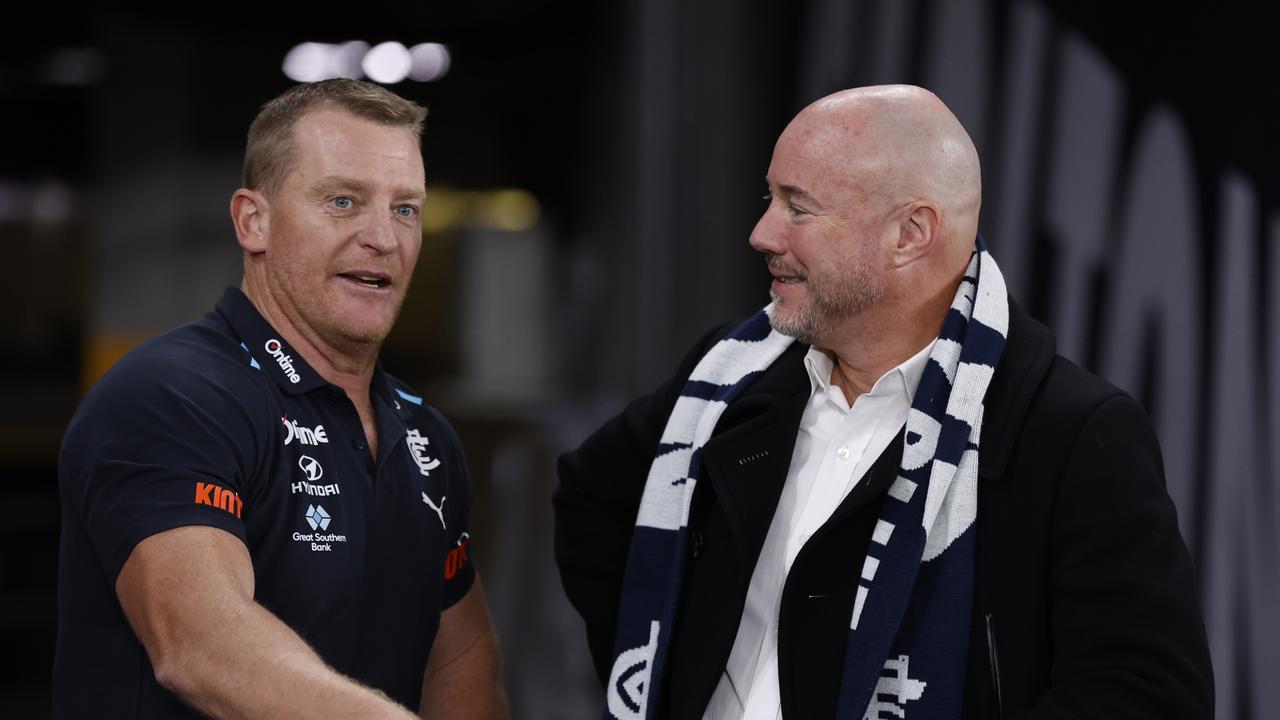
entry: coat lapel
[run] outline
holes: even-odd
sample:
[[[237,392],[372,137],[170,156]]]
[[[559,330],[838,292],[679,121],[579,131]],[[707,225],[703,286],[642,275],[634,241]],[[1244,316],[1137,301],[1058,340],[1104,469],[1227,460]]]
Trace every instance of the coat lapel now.
[[[798,427],[810,389],[801,362],[807,347],[795,344],[734,403],[722,415],[715,434],[703,448],[703,464],[713,492],[730,528],[741,573],[750,574],[770,525],[790,464]]]
[[[721,675],[734,640],[747,587],[788,473],[798,427],[810,390],[801,360],[808,347],[793,345],[727,408],[701,453],[703,472],[690,514],[690,563],[675,645],[678,649],[670,670],[669,708],[660,715],[674,717],[700,717]]]
[[[904,443],[904,434],[901,428],[895,437],[872,465],[849,492],[841,503],[815,535],[815,539],[824,530],[841,522],[884,494],[897,477],[902,458]]]

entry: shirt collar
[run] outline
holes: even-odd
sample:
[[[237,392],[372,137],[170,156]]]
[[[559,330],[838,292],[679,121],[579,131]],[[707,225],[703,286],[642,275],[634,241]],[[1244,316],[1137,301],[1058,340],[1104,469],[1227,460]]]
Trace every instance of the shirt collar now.
[[[914,355],[883,374],[866,394],[874,396],[901,393],[905,395],[909,403],[913,398],[937,339],[935,338]],[[828,390],[834,363],[832,356],[825,351],[811,346],[804,359],[804,364],[811,384],[811,396],[820,392],[824,393]]]
[[[216,306],[216,310],[228,323],[241,340],[253,360],[288,394],[298,395],[330,384],[311,368],[303,359],[262,316],[243,292],[235,287],[227,287]]]

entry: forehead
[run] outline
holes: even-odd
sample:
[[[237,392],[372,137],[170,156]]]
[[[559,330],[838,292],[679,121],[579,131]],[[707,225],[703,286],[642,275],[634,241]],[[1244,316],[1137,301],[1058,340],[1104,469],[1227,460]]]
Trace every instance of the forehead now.
[[[824,123],[801,115],[790,123],[776,142],[767,178],[772,185],[797,187],[817,199],[834,205],[847,198],[848,193],[860,191],[865,185],[864,163],[868,156],[862,145],[863,129],[853,124],[830,120]]]
[[[372,120],[356,116],[344,110],[332,108],[322,108],[308,112],[295,123],[293,130],[293,166],[289,174],[307,183],[328,176],[347,176],[373,184],[408,185],[421,189],[425,184],[425,174],[418,142],[409,127],[391,126]]]

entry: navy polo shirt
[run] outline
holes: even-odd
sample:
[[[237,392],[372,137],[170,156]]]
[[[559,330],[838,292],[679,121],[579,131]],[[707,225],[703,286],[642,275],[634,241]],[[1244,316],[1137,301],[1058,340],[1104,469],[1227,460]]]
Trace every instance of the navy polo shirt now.
[[[378,458],[371,457],[357,412],[344,391],[321,378],[272,328],[238,289],[228,288],[214,310],[201,319],[151,339],[122,359],[86,396],[65,434],[59,461],[62,515],[59,579],[59,627],[53,679],[55,717],[197,717],[156,681],[145,651],[130,628],[115,594],[116,577],[135,546],[148,536],[184,525],[217,526],[241,539],[248,548],[255,574],[255,599],[303,637],[334,669],[380,690],[411,709],[418,706],[424,669],[442,610],[462,599],[474,580],[467,527],[471,492],[458,438],[444,418],[404,384],[377,368],[370,393],[378,424]]]

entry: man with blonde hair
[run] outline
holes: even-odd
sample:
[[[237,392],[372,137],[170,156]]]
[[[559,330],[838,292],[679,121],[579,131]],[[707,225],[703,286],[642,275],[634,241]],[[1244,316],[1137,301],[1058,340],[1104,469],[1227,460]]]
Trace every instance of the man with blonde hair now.
[[[781,132],[768,171],[768,206],[749,238],[773,275],[770,306],[743,324],[714,331],[690,353],[670,383],[634,403],[561,460],[556,506],[556,552],[566,593],[586,621],[590,649],[606,691],[606,718],[839,718],[852,720],[974,718],[1207,718],[1212,712],[1212,678],[1191,565],[1163,480],[1159,447],[1146,415],[1132,398],[1055,354],[1051,333],[1018,308],[977,231],[981,196],[979,157],[962,125],[933,93],[908,85],[842,91],[809,105]]]
[[[121,360],[87,395],[64,437],[59,467],[63,514],[59,583],[59,633],[54,672],[55,717],[408,718],[486,718],[506,717],[497,648],[470,551],[468,478],[457,436],[444,418],[407,385],[381,370],[377,356],[404,300],[419,252],[425,179],[419,143],[425,109],[375,85],[351,80],[331,80],[292,88],[265,105],[250,128],[243,186],[231,197],[231,215],[244,259],[244,277],[205,317],[152,339]]]

